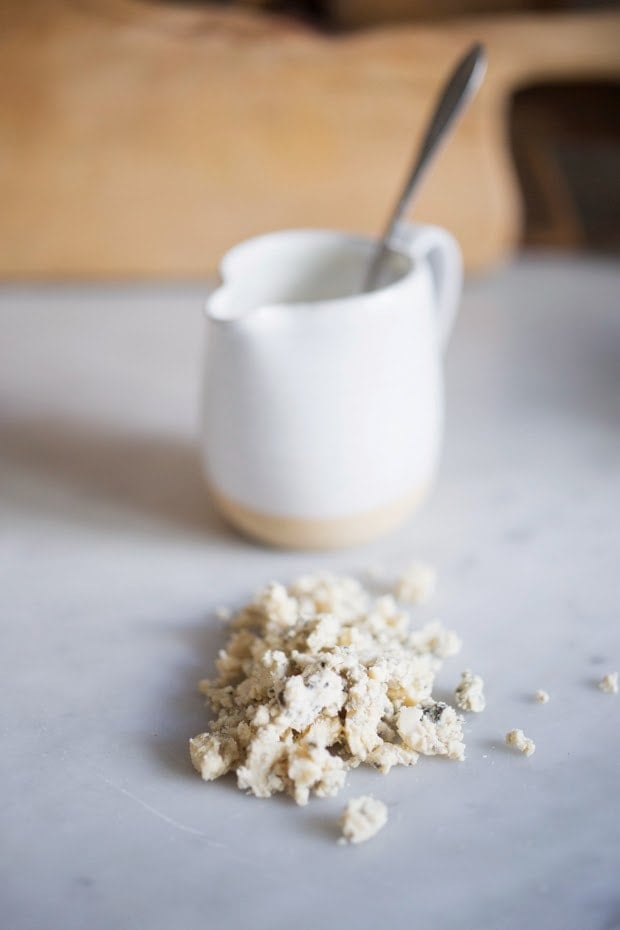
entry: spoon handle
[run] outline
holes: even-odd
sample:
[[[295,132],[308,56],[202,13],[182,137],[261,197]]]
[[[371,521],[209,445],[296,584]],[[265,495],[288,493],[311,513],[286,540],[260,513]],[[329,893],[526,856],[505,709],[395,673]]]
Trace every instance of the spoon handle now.
[[[398,201],[390,216],[384,232],[373,254],[364,283],[363,292],[371,291],[378,280],[395,230],[407,209],[418,185],[430,162],[440,146],[444,142],[459,116],[482,82],[486,69],[486,57],[484,47],[476,42],[459,62],[443,88],[428,126],[418,153]]]

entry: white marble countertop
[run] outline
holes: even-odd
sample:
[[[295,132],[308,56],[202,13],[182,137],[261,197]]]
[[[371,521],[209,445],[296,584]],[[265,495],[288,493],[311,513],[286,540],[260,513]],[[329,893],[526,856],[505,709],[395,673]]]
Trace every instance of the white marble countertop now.
[[[620,698],[600,693],[595,681],[620,662],[620,269],[609,263],[552,259],[525,261],[469,286],[448,357],[448,433],[440,481],[424,511],[401,531],[365,549],[323,556],[262,550],[229,532],[211,512],[202,489],[194,442],[202,342],[202,288],[4,288],[0,295],[0,587],[2,712],[0,893],[4,926],[12,930],[141,928],[311,930],[337,927],[448,930],[609,930],[620,927]],[[441,682],[448,688],[467,664],[487,680],[488,710],[467,722],[467,761],[461,765],[431,758],[385,777],[357,770],[342,796],[298,808],[288,800],[259,801],[239,793],[231,779],[204,785],[187,762],[187,738],[204,728],[205,713],[194,683],[208,671],[224,633],[212,613],[217,605],[238,603],[264,581],[319,567],[353,571],[377,562],[402,566],[411,556],[433,560],[442,575],[437,600],[418,617],[440,616],[465,638],[464,654],[446,665]],[[390,822],[376,839],[360,848],[337,846],[334,823],[345,799],[369,791],[389,804]],[[530,760],[503,748],[503,735],[518,726],[537,741]],[[538,687],[550,691],[551,703],[537,706],[531,696]]]

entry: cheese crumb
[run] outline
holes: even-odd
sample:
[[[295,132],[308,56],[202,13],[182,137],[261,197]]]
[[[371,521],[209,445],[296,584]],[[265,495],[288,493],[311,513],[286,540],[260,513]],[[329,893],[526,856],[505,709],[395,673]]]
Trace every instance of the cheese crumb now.
[[[285,791],[303,806],[312,795],[332,796],[342,788],[347,771],[363,763],[387,774],[393,766],[415,764],[419,755],[442,755],[454,760],[464,759],[462,719],[452,707],[432,699],[432,688],[443,659],[460,649],[460,639],[435,621],[417,632],[410,629],[409,615],[398,607],[392,595],[374,598],[353,578],[319,575],[301,577],[288,588],[274,581],[233,617],[231,638],[216,660],[217,677],[199,682],[215,716],[208,730],[189,741],[193,765],[207,782],[233,770],[239,787],[263,798]]]
[[[544,690],[540,689],[535,692],[534,697],[535,701],[540,704],[545,704],[549,702],[551,696]]]
[[[397,580],[393,591],[398,600],[411,604],[422,604],[428,602],[435,592],[437,579],[436,572],[432,565],[425,562],[413,562]]]
[[[386,570],[381,566],[376,564],[367,567],[363,574],[367,582],[373,585],[384,585],[389,588],[389,582],[386,582],[387,574]]]
[[[454,693],[456,706],[463,710],[477,713],[484,710],[486,706],[486,700],[483,692],[484,682],[481,677],[472,673],[468,668],[461,675],[461,680]]]
[[[397,730],[405,745],[424,755],[444,755],[457,761],[463,761],[465,748],[462,738],[461,719],[452,708],[442,702],[428,701],[416,706],[407,706],[400,709],[397,720]]]
[[[356,844],[367,841],[377,834],[386,824],[388,817],[387,807],[384,803],[369,796],[361,796],[348,802],[339,821],[343,835],[340,842],[347,842]]]
[[[512,747],[530,757],[535,751],[535,744],[532,739],[526,737],[521,729],[513,729],[506,734],[505,741],[507,745]]]
[[[618,672],[610,672],[601,679],[598,686],[603,692],[611,694],[618,694],[619,687],[618,684]]]

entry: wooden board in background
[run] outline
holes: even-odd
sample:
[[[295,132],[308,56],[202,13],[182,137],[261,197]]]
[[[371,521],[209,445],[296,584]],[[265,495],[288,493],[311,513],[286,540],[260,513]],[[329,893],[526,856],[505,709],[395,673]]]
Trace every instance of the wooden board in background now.
[[[620,14],[609,12],[575,15],[537,15],[375,29],[335,38],[323,36],[295,23],[252,12],[114,0],[86,3],[4,0],[0,41],[5,79],[0,85],[0,276],[7,278],[59,277],[135,278],[200,277],[213,272],[219,256],[236,240],[270,229],[289,226],[326,226],[377,233],[404,175],[434,96],[452,62],[470,41],[480,37],[488,44],[490,65],[487,82],[433,171],[417,205],[417,217],[449,226],[460,238],[469,269],[484,268],[507,254],[519,236],[520,206],[507,147],[506,110],[513,90],[531,81],[565,77],[617,75],[620,71]]]

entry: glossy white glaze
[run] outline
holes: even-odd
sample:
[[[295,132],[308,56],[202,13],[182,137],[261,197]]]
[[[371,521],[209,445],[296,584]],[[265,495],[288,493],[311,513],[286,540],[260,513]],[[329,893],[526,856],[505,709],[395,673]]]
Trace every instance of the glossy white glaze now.
[[[210,483],[226,498],[265,515],[297,519],[341,519],[382,508],[431,483],[437,463],[443,427],[442,347],[458,305],[461,281],[460,251],[447,232],[430,227],[405,227],[381,288],[369,294],[358,294],[371,249],[370,241],[334,232],[302,230],[265,235],[234,248],[222,263],[223,286],[208,301],[208,350],[205,381],[203,458]]]

